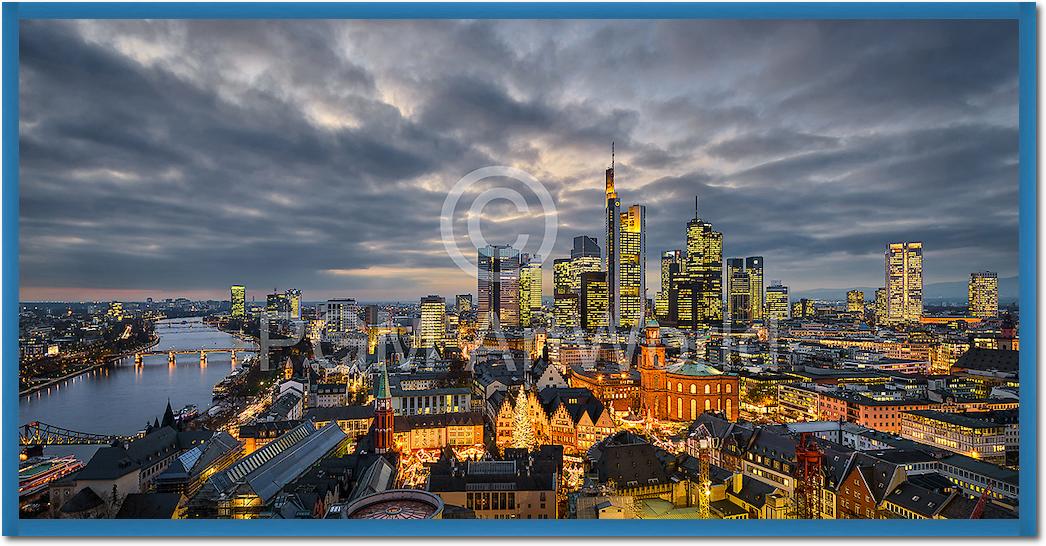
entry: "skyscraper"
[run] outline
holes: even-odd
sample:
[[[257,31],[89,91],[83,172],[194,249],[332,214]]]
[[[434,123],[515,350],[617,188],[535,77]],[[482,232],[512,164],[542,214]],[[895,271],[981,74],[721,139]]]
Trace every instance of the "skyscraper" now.
[[[479,329],[485,329],[491,326],[491,317],[496,317],[501,327],[516,327],[520,326],[519,313],[519,281],[520,259],[519,251],[507,245],[490,245],[478,250],[478,294],[479,300],[477,314]]]
[[[288,289],[285,293],[289,308],[289,318],[292,320],[301,320],[301,291],[297,289]]]
[[[680,328],[694,329],[703,325],[712,325],[722,321],[723,305],[723,234],[714,230],[712,225],[701,220],[698,211],[699,198],[695,197],[695,217],[687,223],[686,234],[686,253],[676,286],[676,297],[670,299],[669,313]]]
[[[328,332],[343,333],[353,332],[359,330],[359,308],[355,299],[347,298],[342,299],[332,299],[327,301],[326,306],[326,328]]]
[[[887,310],[888,306],[887,303],[886,288],[878,288],[875,290],[874,307],[874,316],[876,325],[881,325],[887,323]]]
[[[611,166],[605,171],[605,190],[606,198],[605,221],[606,238],[605,242],[606,250],[604,266],[606,273],[606,281],[608,285],[608,297],[609,313],[616,325],[619,308],[618,302],[619,270],[618,259],[620,248],[620,201],[616,193],[614,175],[614,154],[612,145],[612,159]]]
[[[445,298],[435,295],[428,295],[420,299],[420,319],[418,340],[420,348],[429,348],[443,343],[446,336],[446,326],[447,322],[446,303]]]
[[[578,295],[572,288],[572,280],[573,272],[571,259],[567,258],[555,259],[553,263],[554,299],[554,307],[553,312],[556,325],[560,327],[571,328],[578,326]]]
[[[751,321],[762,321],[764,313],[764,264],[762,256],[750,256],[745,259],[745,267],[748,280],[750,293],[749,302],[749,317]]]
[[[923,247],[921,242],[890,243],[885,255],[887,314],[887,322],[891,324],[918,323],[923,314]]]
[[[583,273],[579,276],[581,280],[580,307],[581,311],[580,318],[581,327],[587,330],[592,330],[608,326],[609,316],[609,300],[607,276],[605,272],[592,271]]]
[[[681,250],[676,249],[674,250],[663,251],[661,259],[660,282],[660,287],[655,299],[655,314],[659,319],[664,320],[669,317],[669,300],[671,296],[671,284],[673,276],[678,276],[682,260],[683,254]]]
[[[968,316],[979,318],[995,318],[999,316],[998,301],[998,277],[996,272],[983,271],[971,273],[968,286]]]
[[[642,325],[645,310],[646,288],[645,274],[646,244],[645,207],[641,205],[632,205],[621,215],[618,237],[618,285],[615,291],[617,298],[617,313],[616,324],[624,328],[629,328]]]
[[[860,290],[851,290],[847,292],[847,313],[859,316],[864,314],[864,292]]]
[[[574,237],[573,242],[573,247],[571,251],[571,259],[586,257],[600,257],[601,252],[596,238],[583,235]]]
[[[727,305],[728,319],[733,322],[750,322],[751,293],[748,275],[744,267],[744,260],[740,258],[728,258],[726,268],[727,290]]]
[[[772,280],[770,286],[766,288],[766,319],[771,321],[775,320],[780,321],[788,320],[790,308],[788,287],[782,285],[780,280]]]
[[[533,313],[541,311],[543,283],[541,264],[537,256],[532,260],[529,255],[523,254],[521,258],[521,264],[519,276],[519,313],[521,326],[529,328],[532,324]]]
[[[273,293],[267,295],[266,302],[266,312],[270,320],[286,320],[290,319],[290,301],[285,293]]]
[[[244,285],[233,285],[230,289],[230,302],[231,316],[235,318],[241,318],[245,316],[246,302],[246,290]]]

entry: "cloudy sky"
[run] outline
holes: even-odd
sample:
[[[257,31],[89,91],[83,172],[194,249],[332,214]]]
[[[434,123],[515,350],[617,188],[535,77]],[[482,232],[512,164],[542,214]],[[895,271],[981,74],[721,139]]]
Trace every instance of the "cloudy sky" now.
[[[23,23],[20,42],[21,288],[22,299],[137,299],[178,296],[227,298],[229,284],[243,283],[260,300],[271,288],[299,287],[308,301],[337,296],[384,300],[475,291],[475,280],[454,266],[441,241],[439,216],[450,187],[475,168],[503,165],[522,169],[537,178],[553,196],[557,215],[541,211],[534,193],[508,179],[489,179],[465,192],[453,217],[459,248],[473,254],[465,230],[471,202],[494,186],[519,192],[529,211],[498,198],[473,214],[488,242],[513,242],[520,233],[531,234],[528,250],[536,252],[547,217],[559,221],[554,257],[563,257],[577,234],[603,235],[603,173],[615,140],[618,191],[624,204],[647,205],[649,296],[657,289],[658,254],[682,246],[684,225],[693,214],[693,195],[701,195],[701,216],[725,233],[726,256],[763,255],[767,278],[781,279],[794,290],[882,285],[884,247],[891,241],[924,240],[926,283],[961,280],[983,268],[1009,277],[1017,270],[1017,27],[1010,21],[881,22],[665,21],[42,21]],[[546,293],[551,291],[551,268],[546,266]]]

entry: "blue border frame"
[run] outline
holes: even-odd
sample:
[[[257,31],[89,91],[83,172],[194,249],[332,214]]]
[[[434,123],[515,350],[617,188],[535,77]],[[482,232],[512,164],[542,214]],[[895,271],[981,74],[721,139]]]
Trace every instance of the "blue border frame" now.
[[[18,305],[19,299],[18,70],[19,20],[35,18],[390,18],[545,18],[653,19],[658,18],[753,19],[1002,19],[1019,21],[1019,176],[1020,368],[1020,452],[1037,455],[1037,155],[1037,24],[1035,3],[532,3],[468,3],[428,3],[379,4],[277,3],[158,3],[152,4],[74,3],[33,4],[3,3],[2,110],[3,114],[2,247],[2,293],[3,419],[2,424],[3,536],[346,536],[622,536],[1033,536],[1038,533],[1036,457],[1026,457],[1020,473],[1020,518],[1016,520],[760,520],[756,523],[745,520],[445,520],[437,522],[352,522],[320,520],[19,520],[17,499],[18,423]]]

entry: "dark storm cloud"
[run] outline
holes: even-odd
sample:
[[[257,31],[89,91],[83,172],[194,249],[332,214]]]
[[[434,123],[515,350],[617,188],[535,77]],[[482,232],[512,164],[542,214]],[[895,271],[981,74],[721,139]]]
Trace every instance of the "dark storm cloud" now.
[[[452,184],[474,168],[511,165],[537,176],[555,199],[560,230],[552,258],[565,255],[575,234],[603,235],[603,169],[609,165],[609,141],[617,144],[617,188],[624,204],[647,204],[650,289],[655,290],[659,251],[680,247],[696,193],[701,195],[701,215],[725,233],[727,255],[765,255],[768,275],[798,288],[880,285],[883,249],[889,241],[924,240],[928,282],[962,279],[970,271],[988,269],[1015,275],[1017,255],[1017,25],[998,21],[885,22],[657,21],[41,21],[23,23],[20,41],[21,264],[23,296],[185,293],[221,296],[228,284],[245,283],[254,291],[299,286],[311,299],[339,295],[381,299],[473,290],[473,281],[453,266],[440,239],[441,206]],[[536,251],[544,222],[536,195],[509,180],[489,180],[466,192],[453,221],[459,245],[467,248],[465,213],[474,198],[491,184],[515,188],[525,195],[530,213],[496,200],[482,211],[483,234],[490,242],[511,242],[520,233],[531,233],[530,253]]]

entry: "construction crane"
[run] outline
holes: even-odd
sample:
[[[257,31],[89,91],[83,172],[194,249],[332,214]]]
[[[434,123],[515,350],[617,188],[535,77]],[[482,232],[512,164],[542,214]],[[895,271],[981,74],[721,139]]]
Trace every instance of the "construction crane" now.
[[[824,454],[812,433],[804,432],[799,435],[796,445],[795,493],[796,497],[796,519],[821,519],[821,499],[823,479],[822,469]]]
[[[700,425],[691,435],[696,442],[697,457],[699,461],[698,490],[698,519],[710,519],[710,503],[711,489],[710,462],[714,439],[704,426]]]
[[[969,519],[981,519],[987,502],[989,498],[991,490],[991,486],[988,486],[983,492],[982,494],[970,515]]]

